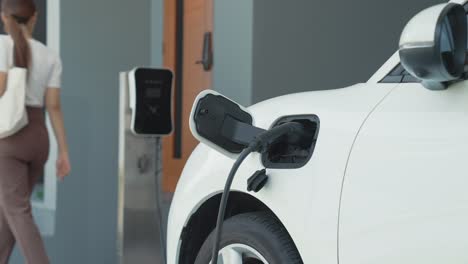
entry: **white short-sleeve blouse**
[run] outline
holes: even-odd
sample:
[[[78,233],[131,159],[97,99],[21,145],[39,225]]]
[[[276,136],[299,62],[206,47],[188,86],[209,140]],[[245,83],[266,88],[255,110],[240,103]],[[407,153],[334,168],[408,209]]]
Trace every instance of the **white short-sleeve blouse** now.
[[[39,107],[44,106],[44,100],[47,89],[56,89],[61,88],[62,62],[59,56],[49,48],[37,40],[31,39],[29,41],[32,55],[32,59],[28,74],[28,82],[26,94],[26,105],[30,106]],[[12,67],[13,55],[13,41],[11,37],[7,35],[0,35],[0,72],[7,72]]]

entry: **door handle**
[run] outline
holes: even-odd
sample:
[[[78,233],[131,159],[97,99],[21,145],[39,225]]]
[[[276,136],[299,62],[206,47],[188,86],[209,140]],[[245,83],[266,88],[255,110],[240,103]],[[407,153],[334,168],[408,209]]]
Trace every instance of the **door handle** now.
[[[200,64],[203,65],[204,70],[207,71],[211,71],[214,62],[213,53],[213,47],[212,32],[206,32],[204,35],[203,49],[202,54],[202,59],[196,62],[196,64]]]

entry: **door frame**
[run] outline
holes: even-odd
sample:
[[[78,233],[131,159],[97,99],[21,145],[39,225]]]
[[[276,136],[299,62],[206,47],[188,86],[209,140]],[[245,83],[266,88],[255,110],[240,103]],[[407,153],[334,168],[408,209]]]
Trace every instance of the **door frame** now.
[[[172,137],[167,137],[162,140],[164,148],[163,155],[163,162],[168,156],[175,160],[182,160],[188,157],[184,149],[186,137],[185,123],[187,109],[192,107],[187,104],[186,96],[192,96],[192,90],[186,90],[189,86],[184,84],[184,78],[187,78],[185,70],[189,59],[190,54],[185,54],[187,47],[185,38],[190,31],[186,31],[188,15],[186,13],[189,7],[188,2],[192,0],[164,0],[163,37],[163,66],[174,72],[174,95],[173,102],[174,124],[174,133]],[[213,22],[214,18],[213,11],[213,0],[201,0],[205,9],[205,16],[208,18],[207,14],[211,14],[211,18],[204,20],[205,30],[213,32]],[[165,192],[171,192],[175,191],[175,186],[178,179],[173,179],[163,173],[163,182],[162,187]],[[169,146],[173,150],[166,150]],[[201,50],[197,52],[203,53]],[[200,38],[204,37],[201,34]],[[169,156],[168,152],[172,153]],[[163,164],[163,167],[167,165]]]

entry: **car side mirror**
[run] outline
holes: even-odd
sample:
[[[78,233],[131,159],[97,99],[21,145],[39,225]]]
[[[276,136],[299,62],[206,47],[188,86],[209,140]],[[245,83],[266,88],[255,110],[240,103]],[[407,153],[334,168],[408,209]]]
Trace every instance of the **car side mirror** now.
[[[192,133],[196,139],[227,156],[234,158],[246,148],[246,144],[249,139],[262,131],[253,126],[253,118],[247,109],[217,92],[210,90],[205,90],[198,95],[193,105],[190,117],[190,128]]]
[[[401,63],[408,72],[415,77],[421,80],[424,86],[429,89],[436,90],[445,89],[448,82],[460,79],[464,72],[465,58],[465,54],[467,47],[467,20],[464,8],[461,5],[453,3],[435,5],[420,12],[410,20],[402,32],[399,45],[399,52]]]

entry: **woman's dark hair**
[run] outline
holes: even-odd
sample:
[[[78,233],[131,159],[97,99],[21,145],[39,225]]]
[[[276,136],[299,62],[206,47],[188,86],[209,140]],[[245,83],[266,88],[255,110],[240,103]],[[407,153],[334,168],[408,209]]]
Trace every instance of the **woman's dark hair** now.
[[[9,33],[12,38],[14,42],[14,63],[16,67],[28,68],[31,61],[31,52],[30,48],[29,43],[20,25],[26,25],[35,14],[36,12],[36,6],[34,0],[1,0],[2,3],[1,8],[3,14],[9,17],[11,22],[9,24]]]

